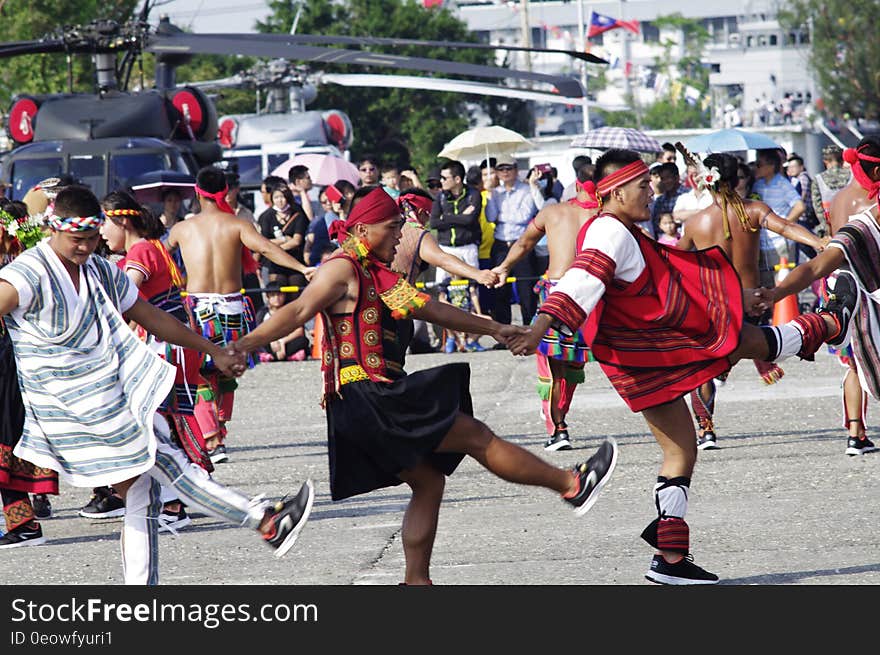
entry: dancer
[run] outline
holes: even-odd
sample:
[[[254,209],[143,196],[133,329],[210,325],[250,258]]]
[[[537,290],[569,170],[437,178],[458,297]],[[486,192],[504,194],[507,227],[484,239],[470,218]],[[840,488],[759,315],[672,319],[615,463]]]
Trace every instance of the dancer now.
[[[141,299],[166,312],[191,329],[196,329],[194,320],[186,308],[181,296],[183,284],[182,276],[159,238],[164,234],[161,222],[125,191],[114,191],[102,200],[103,213],[108,219],[101,225],[100,232],[110,251],[126,255],[117,263],[137,288]],[[182,448],[190,460],[210,473],[215,469],[206,451],[205,439],[219,434],[218,416],[214,410],[212,390],[200,372],[202,353],[165,343],[149,334],[141,325],[135,325],[135,332],[153,351],[176,368],[173,392],[160,405],[159,412],[166,418],[175,444]],[[163,507],[159,528],[177,530],[191,523],[182,504],[168,489],[163,487]],[[197,403],[198,396],[207,402]]]
[[[739,162],[732,154],[720,153],[709,155],[702,163],[679,143],[679,147],[686,161],[698,170],[694,177],[697,185],[711,194],[712,204],[692,214],[685,222],[683,234],[676,247],[683,249],[705,249],[716,246],[725,252],[738,274],[743,288],[757,288],[760,282],[759,271],[760,231],[762,227],[787,239],[821,251],[828,239],[822,239],[798,223],[788,221],[777,215],[763,201],[743,199],[736,192],[739,173]],[[718,449],[714,421],[716,386],[714,379],[710,379],[691,392],[691,406],[698,425],[697,446],[700,450]],[[772,384],[781,379],[785,372],[777,365],[755,360],[754,364],[766,384]],[[746,317],[746,320],[756,325],[769,322],[769,317]]]
[[[253,223],[235,216],[225,199],[228,190],[224,171],[209,165],[198,172],[195,190],[202,206],[200,213],[174,226],[169,235],[167,245],[172,252],[179,247],[187,272],[187,304],[192,309],[203,336],[221,346],[225,346],[253,327],[254,313],[250,300],[241,293],[243,249],[247,249],[277,264],[300,272],[308,278],[314,271],[258,233]],[[216,436],[206,435],[206,447],[213,464],[228,461],[226,446],[227,423],[232,417],[237,381],[217,370],[210,355],[205,361],[203,373],[211,385],[219,419],[220,431]],[[256,362],[251,359],[248,363],[252,367]]]
[[[56,470],[65,481],[81,488],[111,484],[125,496],[126,508],[121,541],[125,583],[132,584],[158,584],[158,525],[160,484],[173,487],[187,504],[232,523],[257,529],[279,557],[293,545],[311,510],[314,492],[308,480],[291,500],[271,506],[215,482],[171,442],[166,420],[155,412],[173,386],[175,369],[151,352],[128,327],[125,321],[134,321],[164,341],[210,354],[217,367],[226,374],[241,374],[245,368],[243,359],[202,338],[175,318],[138,298],[138,291],[119,268],[94,254],[103,217],[98,201],[87,187],[67,186],[58,193],[50,219],[51,237],[30,249],[0,271],[0,316],[7,315],[25,407],[24,430],[14,454],[36,465]]]
[[[581,515],[591,507],[615,467],[617,451],[614,440],[606,440],[589,460],[571,470],[555,468],[524,449],[500,439],[488,427],[473,418],[467,363],[448,364],[407,375],[401,367],[396,318],[411,314],[454,330],[491,335],[502,342],[522,328],[497,323],[431,300],[387,268],[400,237],[402,221],[398,206],[381,187],[366,187],[356,192],[348,218],[331,226],[334,235],[342,244],[342,250],[323,264],[303,295],[233,345],[248,353],[299,326],[320,311],[325,325],[323,349],[324,401],[327,414],[331,493],[333,501],[406,482],[413,493],[403,520],[402,537],[406,563],[405,584],[430,584],[431,557],[445,482],[466,454],[506,481],[546,487],[560,494]]]
[[[534,249],[540,239],[546,235],[549,255],[548,269],[534,287],[542,304],[574,260],[576,252],[575,245],[579,231],[589,218],[595,215],[598,207],[594,183],[589,179],[594,170],[591,164],[581,168],[578,173],[576,196],[567,202],[560,204],[553,204],[541,210],[531,222],[500,264],[491,270],[499,276],[499,285],[505,282],[509,272],[521,258]],[[579,330],[569,337],[565,337],[553,328],[549,328],[542,339],[535,354],[538,371],[538,394],[542,402],[542,410],[548,435],[544,448],[549,451],[566,450],[571,449],[571,440],[566,419],[577,385],[584,381],[584,364],[591,359],[582,334]]]
[[[737,273],[720,247],[692,253],[666,247],[645,236],[635,225],[648,217],[652,193],[648,169],[637,152],[611,149],[598,159],[594,178],[603,210],[582,229],[576,260],[539,309],[539,317],[524,334],[512,337],[509,344],[514,355],[532,354],[549,326],[571,333],[582,327],[591,350],[611,383],[632,411],[641,411],[663,452],[663,461],[653,493],[658,515],[642,533],[642,538],[657,549],[646,577],[653,582],[672,584],[715,584],[719,578],[693,563],[690,554],[689,528],[685,520],[689,490],[697,455],[696,437],[684,396],[699,385],[723,373],[742,357],[776,361],[795,355],[810,360],[825,339],[834,346],[845,338],[855,298],[844,293],[816,314],[803,314],[780,327],[759,327],[743,322],[744,311],[764,311],[765,292],[750,291],[744,296]]]
[[[11,341],[2,318],[0,316],[0,496],[2,500],[6,533],[0,536],[0,548],[6,549],[46,543],[39,519],[51,518],[51,505],[47,494],[58,495],[58,476],[53,470],[37,466],[16,456],[13,451],[21,436],[25,412],[21,397]],[[28,221],[27,208],[3,198],[0,213],[0,268],[11,262],[26,248],[39,242],[43,236],[41,230],[33,226],[22,229]],[[33,502],[28,493],[35,494]]]

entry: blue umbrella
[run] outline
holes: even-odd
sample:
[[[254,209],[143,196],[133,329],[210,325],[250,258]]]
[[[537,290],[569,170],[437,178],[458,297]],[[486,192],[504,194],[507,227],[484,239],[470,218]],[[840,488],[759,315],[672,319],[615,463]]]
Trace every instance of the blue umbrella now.
[[[776,149],[782,147],[765,135],[736,128],[730,128],[695,137],[689,140],[684,144],[690,152],[711,153],[745,151],[752,149]]]

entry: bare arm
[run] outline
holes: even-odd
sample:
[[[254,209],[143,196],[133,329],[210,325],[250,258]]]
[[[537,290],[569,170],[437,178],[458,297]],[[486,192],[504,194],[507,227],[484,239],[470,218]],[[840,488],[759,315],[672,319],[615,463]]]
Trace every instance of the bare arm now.
[[[502,343],[501,330],[505,327],[493,320],[477,316],[471,313],[463,311],[449,304],[438,302],[432,300],[412,313],[415,317],[456,331],[490,335],[498,341]]]
[[[12,311],[19,306],[19,296],[15,287],[5,280],[0,280],[0,317]]]
[[[421,240],[419,248],[419,255],[422,260],[455,275],[474,280],[488,287],[493,286],[497,280],[497,276],[493,271],[477,269],[469,265],[459,258],[444,251],[440,248],[432,234],[426,233]]]
[[[335,303],[346,295],[350,278],[354,273],[346,262],[339,260],[331,260],[322,265],[317,273],[298,299],[282,307],[256,329],[235,342],[235,348],[240,351],[249,352],[287,335],[303,325],[318,313]]]
[[[220,370],[228,374],[232,371],[232,367],[238,363],[238,359],[228,354],[220,347],[204,338],[167,313],[142,300],[138,299],[132,307],[124,313],[124,318],[129,321],[133,321],[139,324],[147,331],[164,341],[202,352],[211,356]]]
[[[542,216],[543,210],[536,215],[535,219],[528,224],[524,232],[510,248],[503,262],[491,270],[498,275],[499,280],[496,286],[501,286],[506,283],[506,279],[509,271],[512,267],[526,255],[533,250],[538,242],[544,235],[544,216]]]
[[[240,230],[240,238],[242,243],[254,253],[264,257],[277,264],[300,272],[309,275],[315,270],[311,267],[307,267],[270,240],[262,236],[256,229],[253,223],[241,219]]]
[[[839,248],[828,248],[812,259],[807,261],[793,269],[780,284],[770,290],[771,297],[774,303],[787,296],[798,292],[804,289],[814,281],[827,275],[839,267],[844,262],[845,256]]]
[[[770,210],[760,221],[761,226],[786,238],[811,247],[818,250],[824,249],[825,241],[801,225],[791,222],[787,219],[783,219]]]

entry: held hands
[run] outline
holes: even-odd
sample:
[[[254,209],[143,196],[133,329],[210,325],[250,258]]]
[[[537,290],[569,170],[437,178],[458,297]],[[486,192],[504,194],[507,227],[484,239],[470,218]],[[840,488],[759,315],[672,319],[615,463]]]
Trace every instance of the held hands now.
[[[317,271],[317,267],[307,267],[301,271],[305,277],[307,281],[311,281]]]
[[[508,269],[505,267],[500,265],[490,270],[497,276],[497,279],[493,286],[495,288],[503,287],[506,283],[508,275]]]
[[[486,269],[481,269],[478,276],[476,277],[476,281],[488,288],[492,288],[498,286],[498,276],[494,269],[490,270]]]
[[[229,377],[239,377],[244,373],[247,368],[246,354],[242,351],[238,350],[234,342],[224,349],[212,356],[216,367],[225,375]]]
[[[512,354],[522,356],[530,355],[534,353],[543,335],[543,331],[537,331],[532,327],[520,327],[517,334],[508,340],[508,347]]]
[[[528,330],[528,328],[521,326],[517,326],[506,324],[498,324],[497,331],[491,335],[499,342],[507,346],[511,350],[513,350],[513,343],[517,338],[521,338]]]
[[[743,304],[745,313],[752,316],[759,316],[771,308],[775,302],[773,289],[761,288],[755,289],[743,289]]]

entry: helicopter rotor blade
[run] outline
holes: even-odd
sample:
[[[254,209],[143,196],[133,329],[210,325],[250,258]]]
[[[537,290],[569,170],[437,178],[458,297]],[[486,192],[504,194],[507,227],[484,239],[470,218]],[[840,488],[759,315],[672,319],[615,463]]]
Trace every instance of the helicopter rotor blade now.
[[[349,86],[396,88],[452,92],[476,95],[487,95],[567,105],[581,105],[584,99],[574,99],[556,94],[461,80],[427,77],[392,75],[358,74],[344,74],[324,73],[317,78],[318,82]],[[588,106],[603,106],[595,101],[588,101]]]
[[[34,40],[32,41],[20,41],[16,42],[0,43],[0,58],[17,56],[22,55],[65,52],[65,42],[58,40]]]
[[[160,36],[151,38],[145,50],[156,53],[195,54],[234,54],[299,60],[327,64],[348,64],[366,66],[379,66],[466,76],[502,79],[511,78],[551,84],[563,95],[575,99],[583,97],[583,89],[576,79],[560,76],[442,60],[418,58],[350,50],[300,45],[286,39],[281,35],[274,35],[279,38],[265,39],[267,35],[227,34],[182,34],[170,36]]]
[[[549,48],[544,48],[464,42],[426,41],[411,39],[376,37],[352,37],[329,35],[311,35],[305,34],[293,35],[265,34],[264,37],[276,37],[287,42],[305,44],[353,45],[357,46],[366,45],[401,46],[408,45],[448,48],[520,51],[541,53],[562,54],[590,63],[603,64],[608,64],[608,61],[590,53],[579,51]]]

